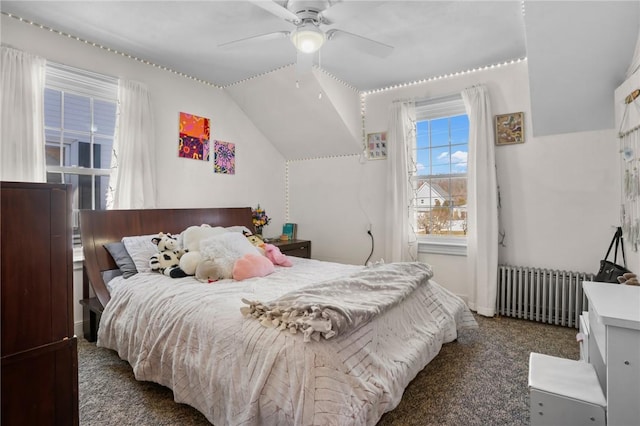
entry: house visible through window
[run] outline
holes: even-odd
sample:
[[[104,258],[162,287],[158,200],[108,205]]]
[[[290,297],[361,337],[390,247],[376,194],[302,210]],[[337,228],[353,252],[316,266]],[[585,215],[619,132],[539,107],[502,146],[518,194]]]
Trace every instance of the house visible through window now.
[[[74,241],[79,242],[77,213],[81,209],[105,209],[113,142],[116,123],[118,83],[117,79],[57,64],[47,63],[47,69],[44,102],[47,183],[70,183],[73,188],[73,201]]]
[[[415,171],[413,178],[414,196],[415,229],[420,242],[430,242],[441,241],[447,238],[460,244],[466,242],[467,220],[467,165],[469,122],[461,97],[457,96],[450,98],[416,103],[416,144],[414,153]]]

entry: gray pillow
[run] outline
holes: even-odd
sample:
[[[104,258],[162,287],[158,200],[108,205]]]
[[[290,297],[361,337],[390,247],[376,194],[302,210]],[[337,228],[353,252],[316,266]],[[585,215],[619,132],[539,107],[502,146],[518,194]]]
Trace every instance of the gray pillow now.
[[[134,262],[122,242],[114,242],[110,243],[104,244],[104,246],[111,255],[117,265],[122,273],[122,274],[125,279],[130,277],[138,273]]]
[[[122,271],[118,269],[113,269],[115,270],[111,270],[103,271],[102,274],[103,282],[108,283],[114,278],[118,276],[123,276]]]

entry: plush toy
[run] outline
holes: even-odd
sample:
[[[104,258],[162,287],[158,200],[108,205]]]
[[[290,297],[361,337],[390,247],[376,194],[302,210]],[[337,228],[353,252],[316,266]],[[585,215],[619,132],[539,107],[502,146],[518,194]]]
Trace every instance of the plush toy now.
[[[265,255],[264,248],[264,241],[260,235],[255,235],[250,232],[245,232],[244,235],[251,244],[261,252],[259,253]]]
[[[184,255],[184,250],[178,248],[178,240],[170,234],[165,234],[161,232],[157,237],[152,238],[152,242],[157,245],[158,253],[151,256],[149,264],[152,271],[157,271],[173,278],[179,278],[187,275],[180,269],[179,264],[180,258]]]
[[[198,264],[203,261],[200,251],[189,251],[180,258],[179,263],[180,268],[186,275],[190,276],[195,275]]]
[[[292,266],[292,262],[286,255],[282,254],[279,248],[273,244],[265,243],[263,247],[264,247],[265,255],[274,265],[284,266],[288,267]]]
[[[265,245],[261,238],[257,237],[249,239],[247,234],[239,231],[247,228],[239,227],[238,232],[223,228],[212,228],[207,225],[188,227],[183,233],[183,245],[189,251],[180,258],[179,267],[186,275],[195,275],[196,279],[203,282],[214,282],[220,279],[228,279],[235,278],[234,269],[238,260],[248,254],[263,258],[257,261],[253,259],[248,263],[241,263],[238,276],[244,278],[256,276],[263,276],[272,272],[268,268],[273,268],[273,264],[261,254],[264,252],[253,243]],[[265,261],[271,264],[265,268]]]
[[[617,277],[618,282],[622,284],[631,285],[640,285],[640,281],[638,279],[636,274],[632,273],[626,273],[621,276]]]
[[[263,255],[253,254],[246,254],[236,261],[233,268],[233,278],[236,280],[242,280],[255,277],[262,277],[270,274],[274,272],[275,268],[273,263]]]
[[[212,227],[206,223],[199,226],[190,226],[181,233],[181,239],[182,247],[188,252],[180,258],[179,265],[186,275],[195,275],[198,264],[203,261],[203,257],[200,251],[201,241],[202,241],[208,238],[228,232],[224,227]]]
[[[255,246],[258,247],[262,246],[264,244],[264,240],[258,235],[250,234],[244,234],[247,239]]]
[[[195,272],[195,278],[202,282],[209,283],[215,282],[226,277],[224,277],[222,271],[217,263],[214,260],[207,259],[200,261],[197,266]]]
[[[226,276],[225,271],[217,261],[209,259],[202,260],[197,266],[195,274],[195,278],[202,282],[209,283],[215,282],[223,279],[232,278],[239,281],[255,277],[260,277],[268,275],[274,272],[275,268],[272,262],[264,256],[255,254],[246,254],[234,263],[232,277]]]
[[[261,253],[269,259],[274,265],[285,266],[289,267],[292,266],[292,262],[288,259],[286,255],[282,254],[279,248],[273,244],[265,243],[263,239],[260,236],[251,234],[245,234],[246,238],[255,246],[259,249]]]
[[[206,239],[201,242],[201,253],[203,259],[215,260],[218,266],[222,271],[222,278],[233,278],[233,268],[236,261],[246,254],[252,254],[261,255],[259,249],[252,245],[242,233],[234,232],[228,232]]]
[[[206,223],[199,226],[190,226],[181,233],[181,246],[191,252],[200,250],[200,244],[202,240],[228,232],[224,227],[212,227]]]

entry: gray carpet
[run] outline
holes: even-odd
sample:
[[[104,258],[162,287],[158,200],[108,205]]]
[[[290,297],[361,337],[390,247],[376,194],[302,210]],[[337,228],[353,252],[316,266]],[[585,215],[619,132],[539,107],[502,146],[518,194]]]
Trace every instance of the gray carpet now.
[[[477,330],[463,330],[456,342],[444,345],[439,355],[410,383],[398,407],[381,418],[379,426],[401,425],[529,425],[527,377],[529,352],[536,352],[573,359],[579,359],[579,349],[575,339],[576,329],[507,318],[492,318],[476,317],[480,326]],[[80,426],[145,425],[210,425],[205,417],[190,406],[174,403],[171,390],[156,384],[136,381],[128,363],[119,359],[116,353],[79,339],[79,374]]]

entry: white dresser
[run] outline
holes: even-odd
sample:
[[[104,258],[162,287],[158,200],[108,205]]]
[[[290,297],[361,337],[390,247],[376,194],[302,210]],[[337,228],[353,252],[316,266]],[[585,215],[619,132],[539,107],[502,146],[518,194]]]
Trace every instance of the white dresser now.
[[[593,282],[583,282],[583,288],[588,300],[588,317],[583,332],[588,335],[588,362],[594,366],[607,401],[607,425],[612,426],[640,425],[640,286],[632,286]]]

